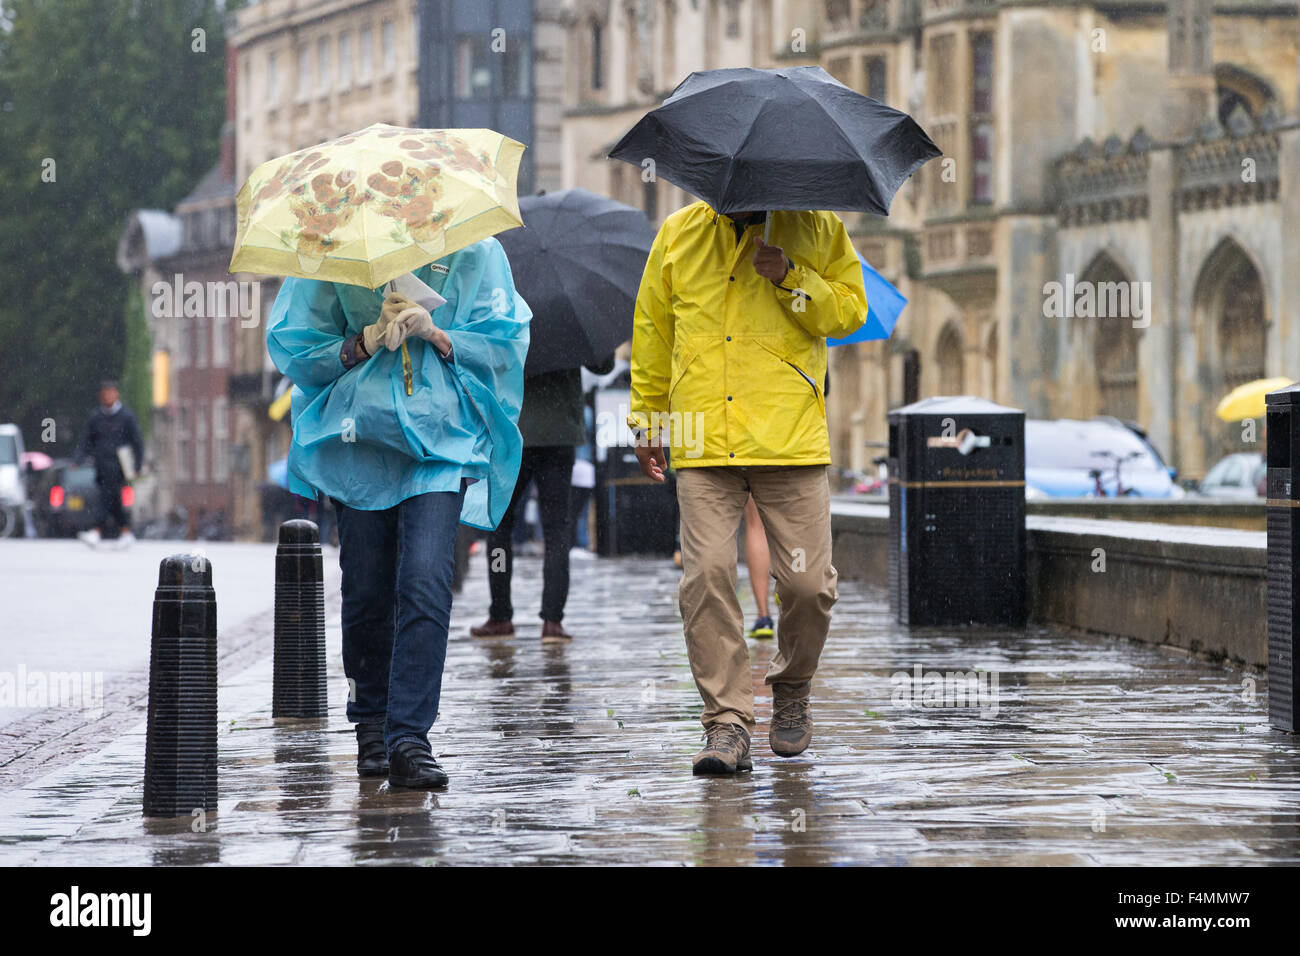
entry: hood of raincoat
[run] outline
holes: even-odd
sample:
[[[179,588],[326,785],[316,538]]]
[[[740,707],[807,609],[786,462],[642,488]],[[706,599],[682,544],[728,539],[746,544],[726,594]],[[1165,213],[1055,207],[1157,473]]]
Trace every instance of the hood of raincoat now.
[[[826,336],[841,337],[860,328],[868,311],[860,262],[839,216],[826,211],[778,211],[771,214],[769,244],[781,247],[792,265],[780,286],[759,275],[751,264],[763,224],[745,227],[739,241],[731,219],[699,201],[667,218],[652,246],[636,302],[631,370],[630,427],[649,429],[652,440],[666,428],[673,467],[829,464],[830,458],[823,389],[826,373]]]
[[[460,520],[477,528],[495,529],[509,503],[518,471],[523,444],[517,426],[532,311],[516,292],[507,259],[499,243],[491,237],[413,272],[448,301],[431,315],[452,341],[452,358],[444,360],[431,343],[414,337],[407,342],[413,368],[413,395],[406,395],[400,351],[384,350],[348,370],[340,358],[343,342],[378,319],[384,291],[301,278],[287,278],[276,298],[267,327],[267,348],[276,367],[292,381],[293,440],[288,454],[289,490],[311,498],[323,492],[359,510],[383,510],[421,493],[458,490],[463,479],[470,479]]]

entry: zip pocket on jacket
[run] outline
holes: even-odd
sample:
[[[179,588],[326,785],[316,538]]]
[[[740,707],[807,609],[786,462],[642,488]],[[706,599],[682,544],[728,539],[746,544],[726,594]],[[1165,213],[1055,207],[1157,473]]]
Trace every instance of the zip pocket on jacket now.
[[[824,398],[820,388],[805,372],[792,362],[787,359],[782,360],[797,373],[811,387],[818,402],[819,408],[824,418],[825,416],[825,409]]]

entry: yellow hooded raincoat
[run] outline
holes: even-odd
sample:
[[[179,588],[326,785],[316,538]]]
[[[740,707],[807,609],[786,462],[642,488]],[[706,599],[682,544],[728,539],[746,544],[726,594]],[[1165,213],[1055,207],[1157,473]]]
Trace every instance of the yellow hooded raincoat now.
[[[826,337],[848,336],[866,320],[867,304],[860,262],[839,216],[825,211],[773,211],[769,244],[781,247],[793,265],[780,287],[753,270],[754,237],[763,238],[763,224],[749,225],[738,244],[732,220],[699,201],[667,218],[651,249],[635,307],[629,427],[647,429],[652,442],[666,429],[673,467],[830,464],[823,389],[827,359]]]

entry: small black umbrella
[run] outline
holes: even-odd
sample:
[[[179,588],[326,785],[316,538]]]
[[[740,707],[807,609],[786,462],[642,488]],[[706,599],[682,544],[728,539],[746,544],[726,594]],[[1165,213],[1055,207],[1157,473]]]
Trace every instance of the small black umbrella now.
[[[796,209],[863,211],[886,215],[895,192],[913,171],[941,152],[911,116],[850,90],[818,66],[768,70],[749,68],[725,69],[691,73],[658,108],[644,116],[611,151],[610,156],[639,166],[652,159],[657,175],[708,202],[718,212]]]
[[[533,311],[530,346],[525,367],[525,376],[597,363],[609,357],[619,345],[632,337],[634,303],[655,231],[644,212],[580,188],[519,198],[524,227],[497,234],[509,260],[516,288]]]

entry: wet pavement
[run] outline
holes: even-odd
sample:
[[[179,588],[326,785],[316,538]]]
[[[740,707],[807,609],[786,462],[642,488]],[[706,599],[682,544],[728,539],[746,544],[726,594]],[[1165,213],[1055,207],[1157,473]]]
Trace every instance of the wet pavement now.
[[[219,811],[205,820],[145,821],[140,814],[145,725],[141,719],[104,748],[0,794],[0,865],[349,864],[353,863],[772,864],[1183,864],[1300,863],[1300,742],[1268,729],[1262,677],[1146,644],[1056,631],[902,630],[891,622],[884,592],[845,581],[814,693],[815,736],[811,749],[795,760],[772,756],[762,723],[755,737],[753,772],[729,778],[692,778],[689,759],[700,743],[699,700],[690,677],[676,605],[676,572],[667,562],[644,559],[575,561],[567,627],[580,637],[567,648],[538,643],[538,559],[516,562],[516,637],[475,641],[466,628],[484,618],[488,601],[481,557],[455,607],[442,713],[430,738],[452,780],[443,793],[397,791],[354,775],[354,738],[346,721],[336,599],[330,601],[330,718],[319,721],[272,720],[270,656],[222,668]],[[750,641],[757,689],[774,643]],[[759,720],[770,714],[770,697],[760,697]],[[742,577],[747,619],[753,609]]]

